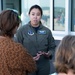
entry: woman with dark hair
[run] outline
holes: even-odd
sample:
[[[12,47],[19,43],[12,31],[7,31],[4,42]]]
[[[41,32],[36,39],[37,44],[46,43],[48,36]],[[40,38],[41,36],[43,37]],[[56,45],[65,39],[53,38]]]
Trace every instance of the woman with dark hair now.
[[[42,14],[43,16],[42,8],[38,5],[34,5],[30,8],[29,12],[30,22],[22,27],[18,30],[16,35],[17,39],[18,42],[22,44],[26,49],[27,47],[28,52],[32,55],[34,60],[36,61],[37,67],[37,71],[32,74],[29,75],[49,75],[50,71],[50,61],[49,61],[52,56],[54,51],[55,51],[55,45],[56,47],[54,39],[50,30],[51,29],[46,28],[41,22]]]
[[[12,38],[13,38],[13,37],[16,32],[17,28],[18,28],[21,21],[19,17],[18,18],[18,13],[14,12],[16,11],[10,10],[4,10],[6,11],[2,11],[0,14],[0,75],[28,75],[28,73],[33,72],[36,70],[36,66],[35,62],[32,57],[23,46],[19,43],[15,43]]]

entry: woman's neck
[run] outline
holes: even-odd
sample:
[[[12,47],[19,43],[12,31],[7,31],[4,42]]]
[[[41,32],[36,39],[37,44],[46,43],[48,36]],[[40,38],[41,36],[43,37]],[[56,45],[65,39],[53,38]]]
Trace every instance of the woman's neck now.
[[[34,24],[30,22],[31,24],[31,26],[36,27],[37,27],[41,24],[40,23],[36,24]]]
[[[39,25],[40,24],[36,25],[31,24],[32,27],[38,27]]]

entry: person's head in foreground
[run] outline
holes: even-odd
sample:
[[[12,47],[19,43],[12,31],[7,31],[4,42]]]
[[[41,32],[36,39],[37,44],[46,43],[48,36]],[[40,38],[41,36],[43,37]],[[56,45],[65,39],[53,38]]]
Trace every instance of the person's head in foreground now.
[[[0,15],[0,75],[28,75],[28,73],[30,73],[35,72],[36,68],[36,64],[35,61],[34,61],[32,56],[27,52],[26,48],[23,47],[20,43],[16,43],[12,38],[16,32],[19,25],[21,21],[18,15],[18,13],[12,10],[5,10],[1,12]]]
[[[21,21],[19,17],[18,13],[12,10],[5,10],[1,12],[0,15],[0,35],[3,36],[13,37],[16,32],[17,29]]]
[[[56,71],[58,74],[59,75],[75,75],[75,36],[69,35],[68,35],[64,37],[61,41],[56,50],[55,56],[55,60],[54,65],[56,69]]]

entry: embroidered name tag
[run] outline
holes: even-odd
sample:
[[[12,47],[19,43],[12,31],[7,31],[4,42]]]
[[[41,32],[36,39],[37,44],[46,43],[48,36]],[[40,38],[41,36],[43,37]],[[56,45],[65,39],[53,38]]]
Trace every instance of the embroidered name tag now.
[[[46,34],[46,30],[39,30],[38,33],[41,34]]]

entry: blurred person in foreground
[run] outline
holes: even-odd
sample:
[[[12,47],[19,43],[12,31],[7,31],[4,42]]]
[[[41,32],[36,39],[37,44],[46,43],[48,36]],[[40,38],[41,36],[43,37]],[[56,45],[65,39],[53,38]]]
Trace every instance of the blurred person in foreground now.
[[[0,14],[0,75],[28,75],[28,73],[34,72],[36,70],[36,66],[35,62],[32,57],[27,51],[20,43],[16,43],[13,41],[13,37],[16,32],[17,28],[18,28],[21,21],[18,15],[18,13],[12,10],[4,10],[6,11],[2,11]]]
[[[51,75],[75,75],[75,36],[69,35],[68,35],[64,37],[58,46],[55,53],[55,60],[54,65],[56,69],[56,71],[57,73]]]

